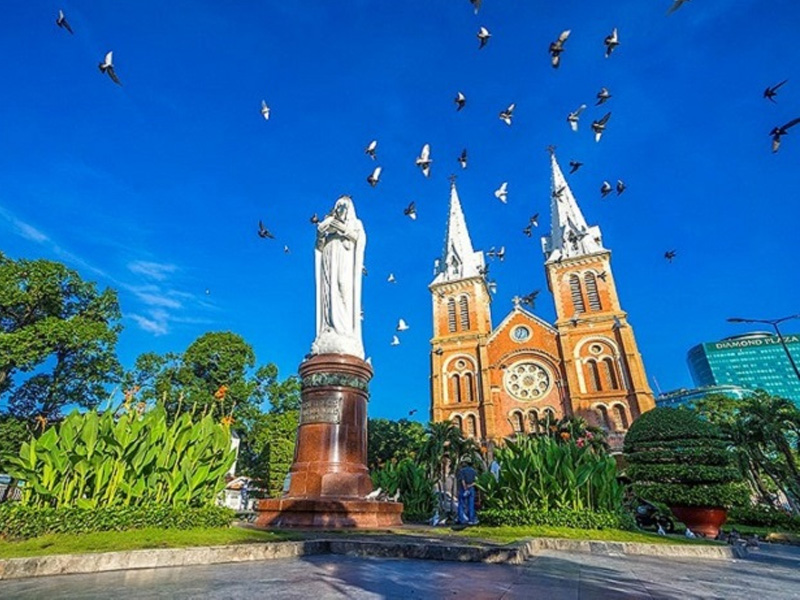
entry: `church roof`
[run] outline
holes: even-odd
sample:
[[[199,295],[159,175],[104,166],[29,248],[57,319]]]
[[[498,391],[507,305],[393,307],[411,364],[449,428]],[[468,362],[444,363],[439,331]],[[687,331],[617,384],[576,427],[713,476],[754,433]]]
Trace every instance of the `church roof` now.
[[[485,264],[483,252],[474,250],[469,234],[454,180],[451,181],[449,215],[443,249],[441,258],[436,260],[434,269],[435,277],[432,284],[447,283],[480,276]]]
[[[490,341],[502,332],[513,321],[516,316],[520,314],[543,327],[554,334],[558,334],[558,330],[550,323],[546,321],[532,312],[521,307],[517,299],[516,298],[513,308],[498,326],[494,328],[489,338]]]
[[[542,238],[542,247],[546,262],[557,262],[567,258],[574,258],[606,251],[602,244],[602,235],[599,226],[588,226],[573,194],[553,153],[551,153],[551,231],[549,235]]]

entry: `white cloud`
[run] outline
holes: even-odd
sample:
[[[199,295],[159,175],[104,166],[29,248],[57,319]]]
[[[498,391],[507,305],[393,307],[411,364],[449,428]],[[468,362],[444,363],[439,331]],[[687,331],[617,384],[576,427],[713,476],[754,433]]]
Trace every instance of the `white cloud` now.
[[[157,309],[149,311],[149,317],[136,314],[129,314],[130,318],[134,319],[141,329],[157,336],[169,333],[169,316],[167,312],[162,310]]]
[[[173,273],[177,270],[176,266],[171,264],[143,261],[134,261],[129,263],[128,267],[131,272],[142,275],[146,277],[160,281],[165,280],[169,274]]]

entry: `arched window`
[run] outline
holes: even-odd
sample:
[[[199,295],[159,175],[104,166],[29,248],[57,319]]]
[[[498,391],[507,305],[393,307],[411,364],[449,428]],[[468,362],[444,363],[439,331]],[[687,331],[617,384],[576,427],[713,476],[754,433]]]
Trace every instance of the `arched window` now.
[[[546,423],[548,428],[553,425],[557,422],[555,413],[552,408],[545,408],[543,415],[543,419]]]
[[[599,297],[595,273],[591,272],[587,272],[585,276],[585,281],[590,310],[595,311],[600,311],[602,307]]]
[[[451,397],[455,403],[462,403],[461,384],[461,377],[457,374],[451,375]]]
[[[530,410],[528,414],[532,432],[537,434],[540,432],[539,415],[538,411],[534,410]]]
[[[511,416],[512,425],[514,429],[515,433],[520,433],[524,432],[524,418],[522,412],[516,410]]]
[[[593,359],[588,359],[586,363],[588,371],[588,377],[591,390],[589,391],[602,391],[602,384],[598,367],[597,362]]]
[[[464,391],[463,397],[466,402],[474,402],[474,377],[472,373],[467,373],[463,375]]]
[[[581,313],[585,312],[585,306],[581,289],[580,277],[576,274],[572,274],[570,277],[570,286],[571,296],[575,312],[577,313]]]
[[[448,307],[448,328],[450,333],[456,332],[456,317],[455,298],[449,298],[447,303]]]
[[[470,437],[477,437],[477,418],[473,415],[469,415],[467,418],[467,435]]]
[[[625,407],[620,404],[616,404],[614,407],[615,415],[617,423],[617,430],[627,430],[629,425]]]
[[[618,379],[615,365],[613,359],[609,357],[607,357],[602,360],[606,377],[611,389],[619,389],[619,383]]]
[[[462,296],[459,298],[460,314],[460,323],[462,331],[466,331],[470,329],[469,309],[468,300],[467,296]]]
[[[459,430],[459,431],[463,433],[463,421],[461,416],[456,415],[452,417],[452,421],[454,424]]]
[[[600,420],[600,426],[607,430],[611,430],[611,425],[607,407],[603,405],[600,405],[595,408],[599,416]]]

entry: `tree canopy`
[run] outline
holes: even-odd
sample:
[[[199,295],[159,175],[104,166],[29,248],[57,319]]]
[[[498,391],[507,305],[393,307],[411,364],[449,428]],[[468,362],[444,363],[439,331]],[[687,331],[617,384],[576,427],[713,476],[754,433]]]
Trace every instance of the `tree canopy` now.
[[[0,252],[0,396],[7,396],[9,411],[17,416],[29,419],[35,416],[48,419],[59,416],[64,406],[76,405],[89,408],[97,405],[106,398],[108,385],[118,381],[122,370],[114,352],[121,327],[119,323],[120,312],[116,293],[110,289],[99,291],[95,283],[84,281],[79,274],[60,263],[46,260],[12,260]]]

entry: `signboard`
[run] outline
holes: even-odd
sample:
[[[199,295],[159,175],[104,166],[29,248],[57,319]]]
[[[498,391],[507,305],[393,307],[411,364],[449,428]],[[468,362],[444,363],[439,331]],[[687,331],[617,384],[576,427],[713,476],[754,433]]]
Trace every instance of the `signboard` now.
[[[751,337],[733,340],[725,340],[714,343],[706,344],[706,348],[713,351],[717,351],[732,350],[755,347],[767,347],[780,346],[780,339],[776,336],[765,336],[763,337]],[[786,335],[782,337],[787,345],[792,344],[800,343],[800,335]]]
[[[337,424],[341,422],[342,414],[342,399],[337,397],[326,397],[322,398],[305,398],[301,406],[300,424],[313,423],[333,423]]]

